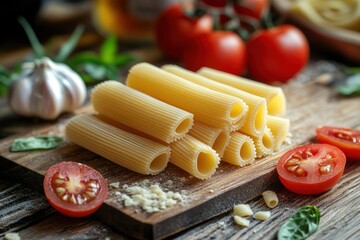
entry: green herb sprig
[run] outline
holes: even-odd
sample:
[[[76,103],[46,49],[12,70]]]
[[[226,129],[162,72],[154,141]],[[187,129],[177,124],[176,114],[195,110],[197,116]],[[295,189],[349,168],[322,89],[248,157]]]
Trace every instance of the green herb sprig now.
[[[88,84],[92,84],[101,81],[111,79],[115,80],[119,78],[119,68],[120,68],[134,61],[135,59],[133,55],[129,54],[118,54],[118,46],[117,39],[115,35],[110,35],[102,44],[99,49],[99,53],[91,52],[82,52],[76,55],[67,61],[67,64],[77,72],[80,74],[84,81]]]
[[[298,211],[291,216],[280,228],[277,235],[278,240],[298,240],[305,239],[317,230],[319,225],[320,219],[320,212],[318,208],[314,206],[304,206],[298,209]]]

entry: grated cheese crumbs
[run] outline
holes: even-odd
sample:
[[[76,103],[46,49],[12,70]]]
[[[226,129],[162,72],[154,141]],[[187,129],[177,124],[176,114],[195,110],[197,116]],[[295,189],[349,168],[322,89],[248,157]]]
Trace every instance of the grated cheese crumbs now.
[[[140,184],[135,182],[132,186],[125,184],[122,187],[123,191],[116,191],[115,195],[120,197],[120,201],[122,201],[125,207],[134,207],[138,206],[144,211],[148,213],[152,213],[161,211],[166,209],[186,200],[186,191],[183,190],[179,192],[168,191],[164,191],[158,183],[150,184],[149,181],[144,181]],[[173,183],[170,179],[164,184],[168,187],[172,185]]]

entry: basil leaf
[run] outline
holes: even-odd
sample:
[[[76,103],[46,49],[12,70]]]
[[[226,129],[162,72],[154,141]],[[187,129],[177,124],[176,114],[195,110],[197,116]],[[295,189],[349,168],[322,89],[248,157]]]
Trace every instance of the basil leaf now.
[[[346,79],[345,84],[338,86],[336,89],[339,94],[347,96],[355,94],[360,94],[360,73],[352,75]]]
[[[11,146],[11,151],[13,152],[26,151],[33,150],[37,150],[52,149],[57,147],[58,145],[63,139],[62,137],[52,136],[36,136],[38,137],[19,138],[14,140]]]
[[[316,231],[319,225],[320,219],[320,213],[317,207],[313,206],[303,206],[285,222],[280,228],[277,236],[279,240],[300,240],[306,238]]]
[[[119,55],[115,58],[114,63],[117,67],[121,67],[135,60],[134,56],[133,56],[129,54],[123,54]]]

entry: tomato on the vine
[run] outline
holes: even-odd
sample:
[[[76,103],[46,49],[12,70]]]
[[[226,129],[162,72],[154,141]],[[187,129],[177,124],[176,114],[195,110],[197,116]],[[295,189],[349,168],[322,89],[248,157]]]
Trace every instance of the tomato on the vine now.
[[[43,184],[45,194],[48,201],[56,210],[65,215],[73,217],[82,217],[87,216],[95,212],[100,207],[107,197],[108,191],[107,183],[102,175],[94,169],[86,165],[74,162],[61,162],[50,167],[46,173]]]
[[[192,17],[188,16],[184,13],[184,9],[179,4],[174,4],[169,7],[162,12],[156,22],[155,27],[155,39],[158,47],[167,57],[175,59],[180,59],[185,47],[189,44],[189,40],[195,35],[201,33],[208,32],[212,31],[212,17],[208,14],[203,15],[199,17]]]
[[[182,59],[183,66],[189,70],[196,71],[202,67],[208,67],[236,75],[241,75],[245,69],[246,61],[246,48],[244,43],[238,35],[232,32],[226,31],[213,31],[215,32],[204,33],[196,35],[188,44],[190,45],[185,50]]]
[[[291,25],[280,25],[273,28],[261,30],[251,36],[247,43],[247,49],[248,73],[252,79],[269,84],[284,83],[297,74],[304,68],[308,61],[309,57],[309,47],[308,42],[303,33],[297,28]]]
[[[326,126],[316,128],[316,134],[319,142],[326,143],[336,146],[341,149],[349,160],[360,160],[360,131],[355,129],[336,127]]]
[[[246,16],[251,17],[257,19],[261,19],[269,6],[269,4],[268,0],[238,0],[233,3],[233,7],[236,14],[242,16]]]
[[[276,167],[280,180],[287,189],[298,194],[317,194],[322,193],[332,188],[340,179],[343,173],[346,163],[346,158],[343,152],[338,148],[334,146],[326,144],[309,144],[307,145],[300,146],[290,150],[280,157]]]

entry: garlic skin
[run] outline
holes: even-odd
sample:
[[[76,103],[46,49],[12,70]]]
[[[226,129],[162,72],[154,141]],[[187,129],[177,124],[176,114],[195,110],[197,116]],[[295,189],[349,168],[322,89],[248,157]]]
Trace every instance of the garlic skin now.
[[[82,106],[86,98],[86,87],[83,81],[79,75],[66,65],[61,63],[55,63],[45,56],[44,58],[28,63],[24,63],[22,67],[22,71],[19,75],[17,80],[11,85],[8,99],[11,110],[19,115],[29,117],[38,117],[47,120],[55,120],[61,113],[70,112]]]

